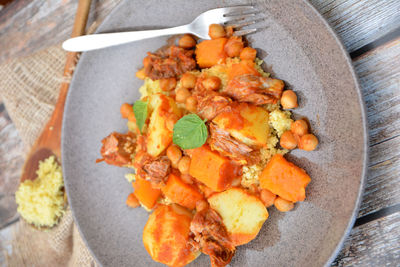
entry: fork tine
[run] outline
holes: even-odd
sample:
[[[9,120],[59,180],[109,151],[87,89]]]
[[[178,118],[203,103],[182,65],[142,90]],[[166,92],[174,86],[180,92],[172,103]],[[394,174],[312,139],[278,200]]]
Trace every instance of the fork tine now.
[[[243,20],[257,16],[256,15],[256,13],[253,13],[249,14],[242,15],[230,16],[226,16],[222,18],[223,22],[227,22],[234,21]]]
[[[226,24],[226,26],[230,26],[234,28],[239,28],[255,24],[257,22],[254,20],[252,21],[247,21],[242,23]]]
[[[241,36],[256,32],[258,30],[255,28],[251,29],[247,29],[243,30],[235,31],[233,35],[236,36]]]
[[[252,6],[249,5],[245,6],[234,6],[230,7],[222,8],[224,15],[232,13],[247,12],[253,11],[256,9]]]

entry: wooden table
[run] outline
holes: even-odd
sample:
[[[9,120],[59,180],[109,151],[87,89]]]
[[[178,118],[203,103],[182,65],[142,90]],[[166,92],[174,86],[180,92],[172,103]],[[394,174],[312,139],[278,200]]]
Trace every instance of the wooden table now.
[[[366,104],[370,139],[370,155],[366,185],[362,204],[355,225],[333,265],[338,266],[400,266],[400,260],[400,54],[400,0],[311,0],[311,2],[329,22],[341,38],[351,57],[360,82]],[[73,17],[77,4],[76,0],[17,0],[0,11],[0,64],[12,58],[27,55],[39,50],[58,43],[67,38],[72,29]],[[9,192],[15,190],[23,160],[23,147],[16,131],[0,99],[0,192]],[[96,20],[101,21],[120,0],[94,1],[89,20],[89,25]],[[13,221],[16,217],[10,216],[9,221]]]

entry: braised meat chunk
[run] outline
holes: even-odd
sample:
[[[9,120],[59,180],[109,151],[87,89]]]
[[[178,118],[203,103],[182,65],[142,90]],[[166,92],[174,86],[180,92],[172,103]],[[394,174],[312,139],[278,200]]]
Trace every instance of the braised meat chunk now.
[[[215,91],[208,90],[203,86],[202,82],[203,78],[199,78],[197,81],[196,86],[193,92],[193,96],[197,102],[197,114],[204,119],[211,120],[227,108],[232,101],[229,97],[223,95]]]
[[[252,103],[256,105],[271,104],[275,104],[281,97],[284,86],[284,82],[282,80],[269,78],[270,77],[261,77],[249,74],[237,76],[230,80],[227,86],[224,90],[224,93],[240,102],[247,102]]]
[[[192,236],[191,244],[195,248],[200,248],[203,253],[209,255],[212,267],[220,267],[225,266],[230,263],[231,260],[235,253],[236,249],[232,244],[225,226],[224,225],[221,218],[217,212],[210,208],[206,208],[199,211],[197,211],[191,222],[190,228]]]
[[[157,183],[161,182],[162,180],[168,176],[171,170],[171,163],[169,159],[165,156],[163,156],[155,159],[145,164],[144,163],[143,169],[152,180]]]
[[[104,161],[108,164],[118,166],[125,166],[131,164],[132,160],[131,161],[131,156],[135,151],[135,135],[129,131],[127,134],[123,134],[114,132],[102,140],[102,144],[101,152],[102,158],[97,160],[96,162]]]
[[[209,144],[212,149],[219,151],[223,155],[228,157],[236,161],[240,164],[244,165],[248,165],[255,164],[259,162],[261,158],[259,151],[255,150],[248,146],[233,138],[227,131],[220,128],[216,125],[214,123],[210,123],[209,127],[211,136],[209,140]]]
[[[167,50],[162,52],[156,53],[152,53],[148,52],[148,56],[143,60],[144,64],[145,72],[146,76],[154,80],[165,78],[169,78],[176,77],[188,71],[195,69],[196,63],[193,57],[195,51],[191,50],[188,50],[174,46],[172,46]]]
[[[144,179],[148,179],[155,184],[158,184],[166,180],[171,171],[171,161],[165,156],[156,157],[156,159],[144,151],[138,151],[135,157],[134,162],[134,166],[136,170],[136,174],[140,176],[140,177]]]

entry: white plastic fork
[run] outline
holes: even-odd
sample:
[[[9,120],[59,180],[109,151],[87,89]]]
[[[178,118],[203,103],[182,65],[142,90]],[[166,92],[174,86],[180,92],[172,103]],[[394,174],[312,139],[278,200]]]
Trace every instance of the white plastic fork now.
[[[210,10],[203,13],[196,18],[189,24],[171,28],[157,30],[135,31],[127,32],[109,33],[95,34],[82,36],[69,39],[63,42],[62,46],[64,50],[76,52],[87,51],[109,47],[124,44],[135,41],[162,36],[190,33],[202,39],[210,39],[208,35],[208,29],[210,24],[226,24],[230,22],[236,22],[231,26],[236,27],[248,26],[256,22],[247,20],[253,17],[256,15],[256,9],[252,6],[235,6],[233,7],[219,8]],[[251,33],[256,31],[256,29],[247,29],[245,30],[236,31],[235,34],[239,36]]]

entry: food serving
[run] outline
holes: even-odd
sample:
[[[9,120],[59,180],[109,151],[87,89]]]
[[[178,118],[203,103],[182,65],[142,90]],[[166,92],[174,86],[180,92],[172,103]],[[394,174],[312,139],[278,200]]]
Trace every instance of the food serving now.
[[[209,255],[212,266],[224,266],[229,264],[238,246],[248,243],[256,237],[268,217],[268,208],[273,206],[284,213],[293,209],[295,203],[305,199],[307,186],[311,180],[306,171],[285,159],[284,154],[295,148],[311,151],[317,147],[319,141],[310,131],[310,126],[306,120],[293,121],[289,110],[298,107],[297,95],[291,90],[285,90],[283,81],[272,77],[261,68],[263,61],[257,58],[257,51],[246,44],[242,37],[234,36],[232,28],[212,23],[209,29],[210,40],[197,41],[191,35],[185,35],[175,44],[165,47],[154,53],[149,52],[143,61],[143,68],[135,74],[145,82],[139,89],[142,98],[133,104],[123,103],[120,110],[122,117],[126,119],[129,131],[125,133],[114,132],[102,140],[101,161],[117,166],[133,168],[136,172],[125,175],[135,190],[127,197],[126,204],[133,208],[141,206],[151,213],[143,231],[143,244],[153,260],[171,266],[183,266],[194,260],[202,253]]]

